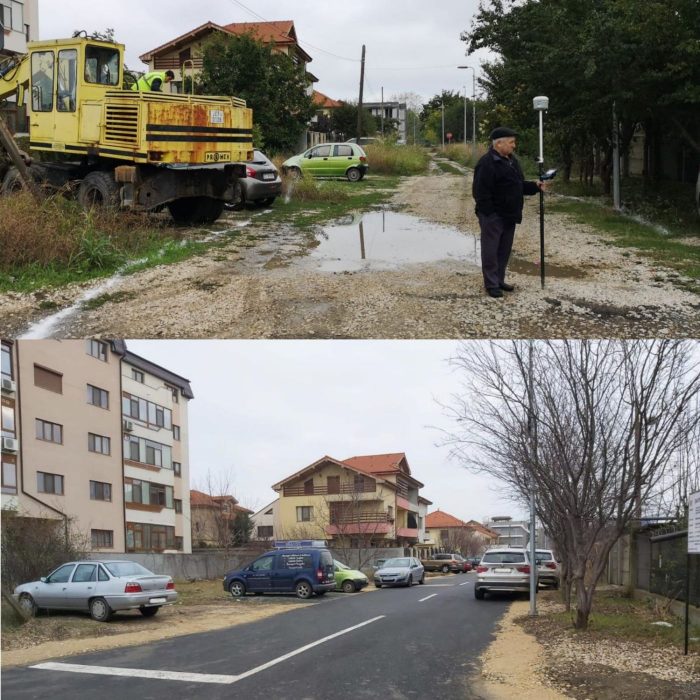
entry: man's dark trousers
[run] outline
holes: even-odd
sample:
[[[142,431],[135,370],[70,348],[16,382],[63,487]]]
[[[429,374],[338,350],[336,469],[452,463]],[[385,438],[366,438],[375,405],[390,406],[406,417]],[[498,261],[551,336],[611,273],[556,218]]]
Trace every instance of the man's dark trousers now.
[[[485,289],[498,289],[505,281],[505,274],[512,248],[516,223],[505,220],[498,213],[487,216],[480,214],[478,215],[481,231],[481,249],[482,269]]]

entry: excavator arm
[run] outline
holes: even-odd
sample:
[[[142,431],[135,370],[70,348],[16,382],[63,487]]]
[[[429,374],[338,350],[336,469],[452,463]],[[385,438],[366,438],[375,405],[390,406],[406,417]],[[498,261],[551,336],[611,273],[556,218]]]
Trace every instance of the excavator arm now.
[[[24,97],[25,91],[29,84],[30,76],[29,54],[11,56],[0,63],[0,101],[16,94],[18,107],[24,105]]]

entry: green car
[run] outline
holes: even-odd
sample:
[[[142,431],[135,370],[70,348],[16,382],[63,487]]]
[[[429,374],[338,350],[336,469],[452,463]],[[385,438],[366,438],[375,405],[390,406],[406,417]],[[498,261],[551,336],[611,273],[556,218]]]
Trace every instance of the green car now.
[[[368,170],[367,156],[361,146],[353,143],[325,143],[313,147],[301,154],[296,155],[286,160],[282,165],[283,172],[298,179],[303,174],[308,174],[314,177],[347,177],[348,181],[355,182],[361,180]]]
[[[336,589],[348,593],[359,591],[368,584],[368,578],[360,571],[351,569],[341,562],[334,560],[334,566]]]

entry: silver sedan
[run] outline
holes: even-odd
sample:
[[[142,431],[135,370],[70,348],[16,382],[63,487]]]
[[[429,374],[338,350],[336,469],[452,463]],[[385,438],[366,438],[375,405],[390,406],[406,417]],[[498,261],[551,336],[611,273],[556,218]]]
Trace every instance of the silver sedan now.
[[[424,568],[418,559],[411,557],[399,557],[386,560],[374,573],[374,584],[377,589],[383,586],[393,586],[397,585],[410,587],[415,583],[424,584]]]
[[[89,612],[94,620],[107,621],[115,611],[138,609],[146,618],[155,615],[162,606],[174,603],[178,599],[171,576],[157,575],[135,562],[111,560],[68,562],[60,566],[46,577],[16,587],[13,594],[21,607],[30,615],[35,615],[39,609],[59,609]]]

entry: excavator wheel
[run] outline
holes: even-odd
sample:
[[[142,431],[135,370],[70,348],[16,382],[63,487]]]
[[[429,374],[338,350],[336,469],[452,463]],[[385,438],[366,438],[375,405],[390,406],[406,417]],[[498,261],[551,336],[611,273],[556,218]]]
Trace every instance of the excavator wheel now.
[[[168,207],[171,214],[176,223],[190,225],[212,223],[218,219],[223,211],[224,207],[224,201],[215,199],[208,197],[189,197],[179,199],[169,203]]]
[[[105,171],[92,171],[86,175],[79,185],[77,197],[78,201],[84,208],[89,209],[95,207],[117,207],[119,204],[119,184],[115,181],[113,173]]]
[[[24,190],[24,183],[16,167],[11,167],[7,171],[0,187],[0,194],[6,195]],[[41,168],[36,165],[30,165],[29,171],[35,182],[42,183],[44,179],[44,174]]]

